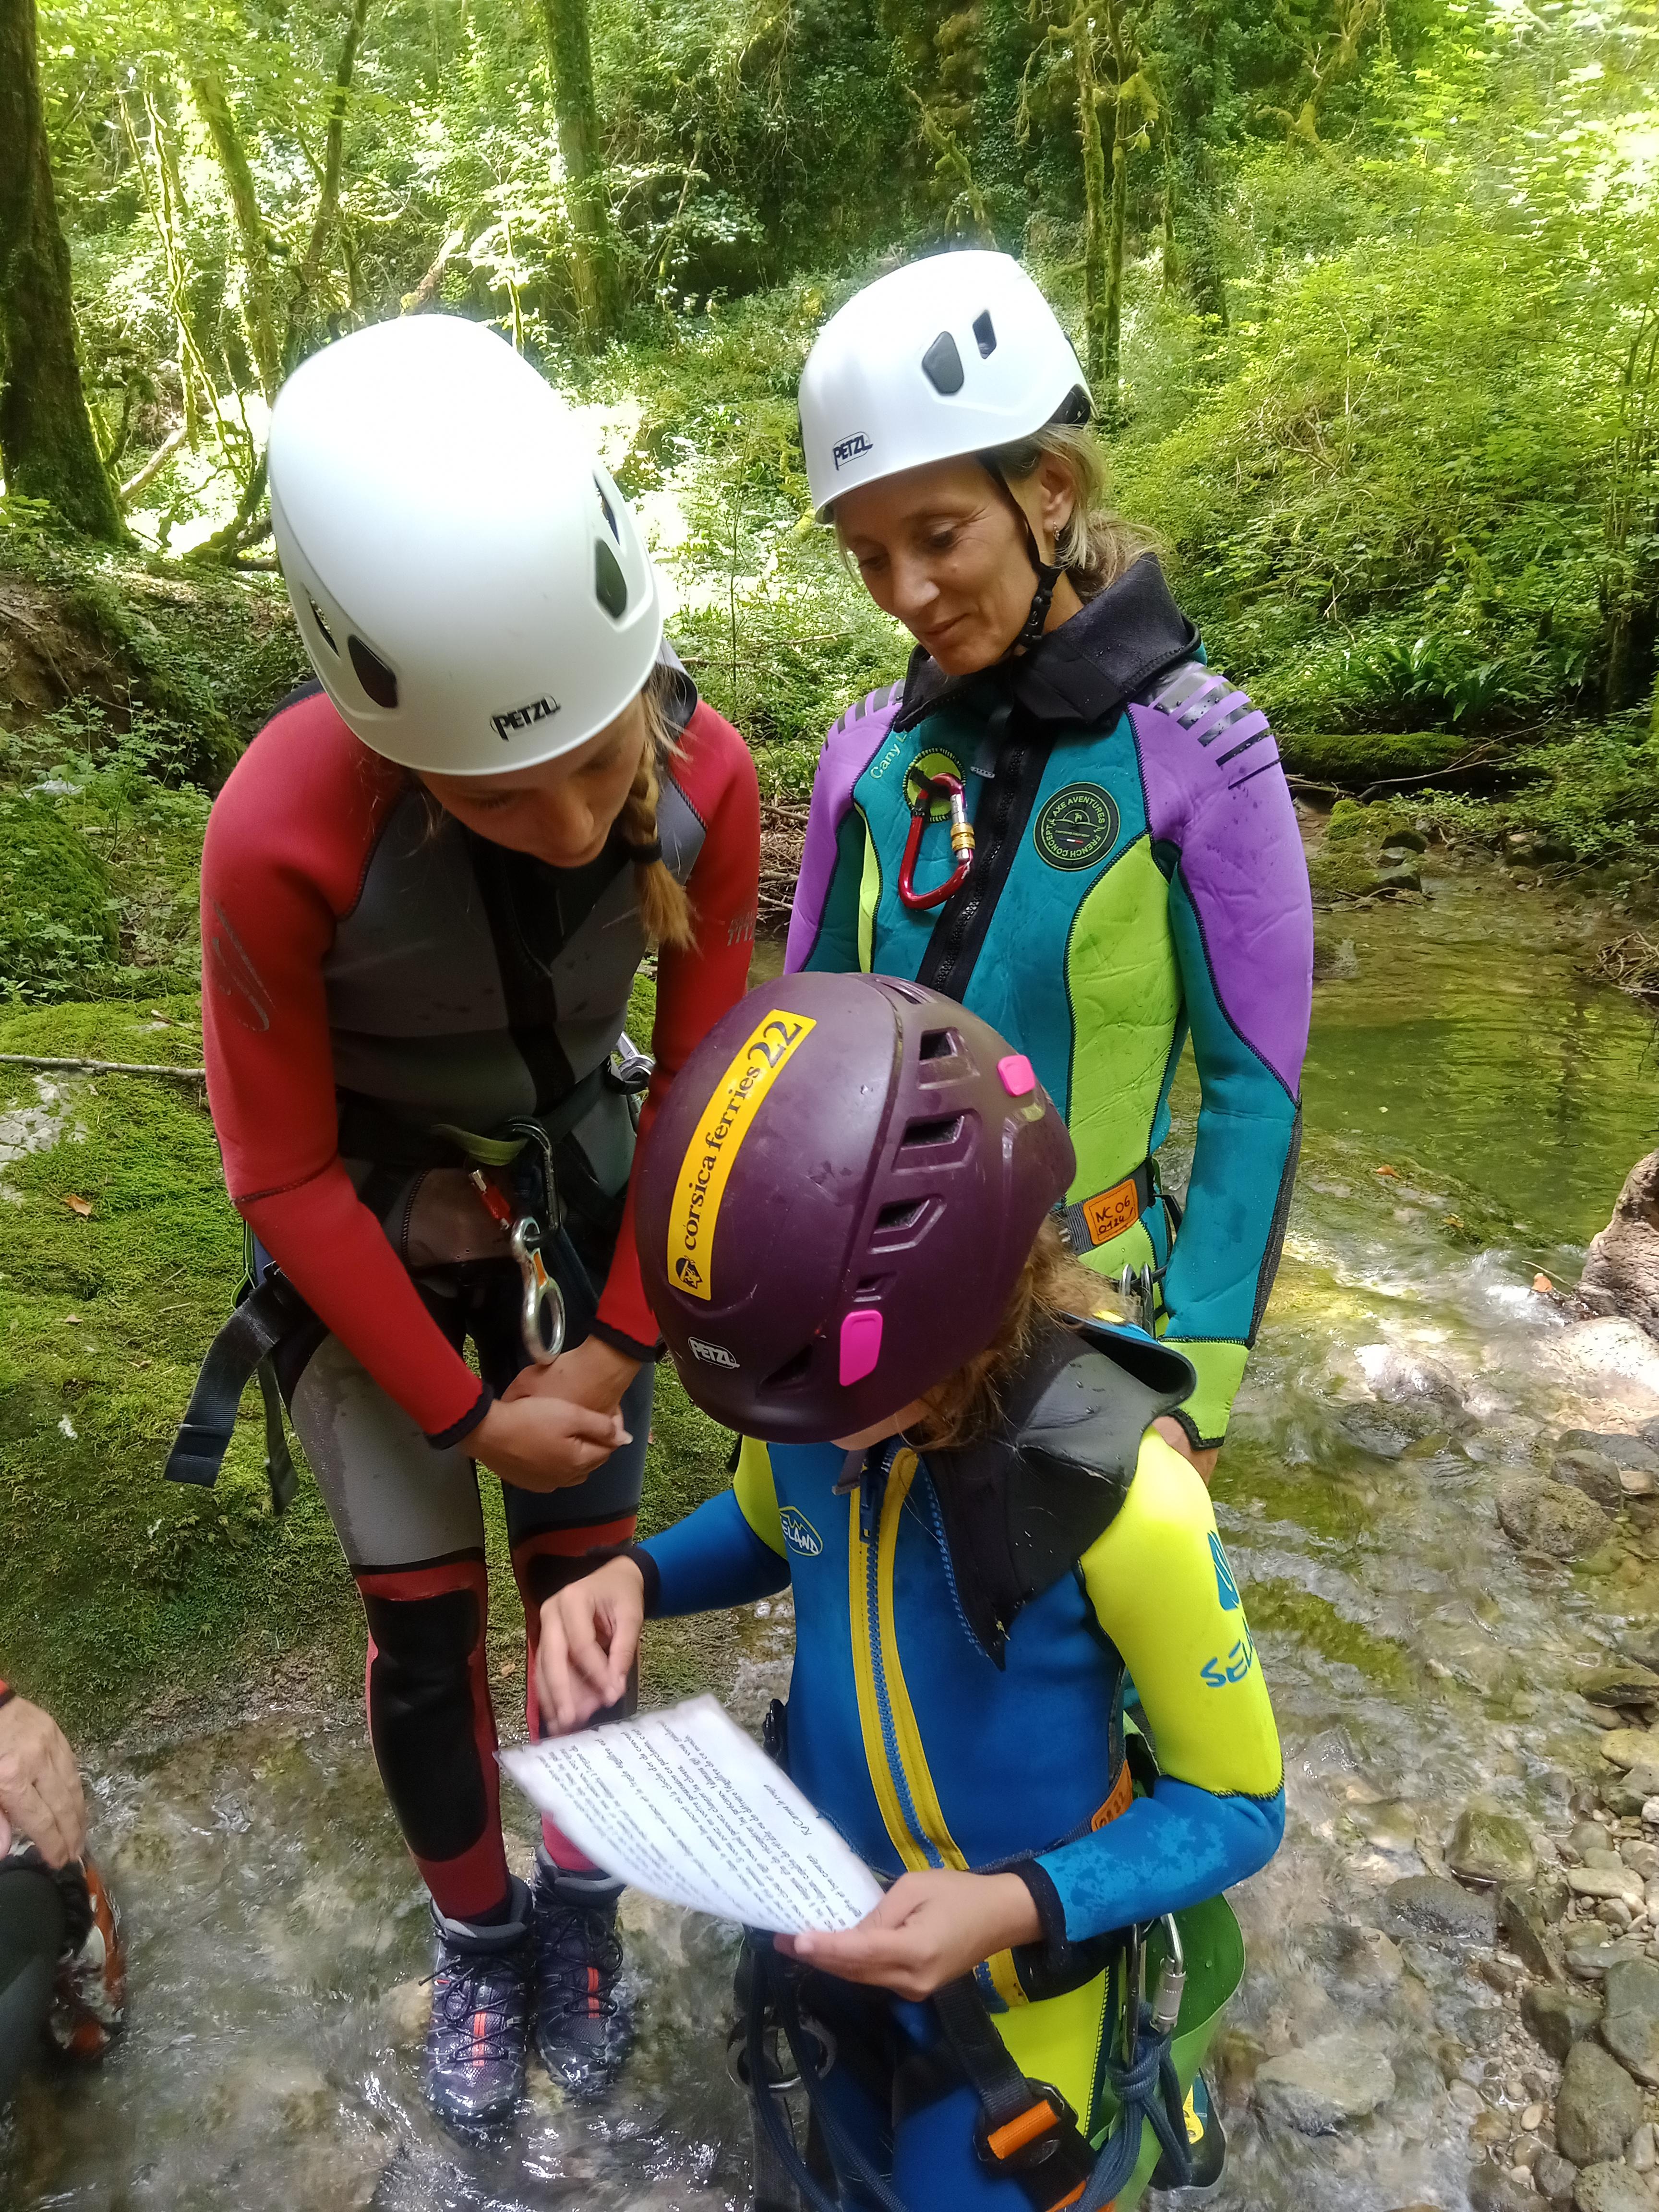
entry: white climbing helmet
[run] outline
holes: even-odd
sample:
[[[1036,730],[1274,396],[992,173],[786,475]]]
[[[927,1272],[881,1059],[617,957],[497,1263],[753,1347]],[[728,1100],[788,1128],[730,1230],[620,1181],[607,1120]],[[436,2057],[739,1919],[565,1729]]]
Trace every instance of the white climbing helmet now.
[[[828,520],[834,501],[846,491],[927,463],[989,451],[1030,436],[1054,418],[1085,422],[1092,408],[1089,388],[1072,345],[1038,287],[1011,256],[984,250],[932,256],[891,272],[855,295],[825,324],[807,360],[799,387],[799,411],[811,499],[819,520]]]
[[[657,655],[663,627],[655,578],[633,514],[559,396],[494,331],[456,317],[427,314],[382,323],[339,340],[305,362],[283,386],[273,410],[267,454],[272,520],[282,568],[308,658],[340,714],[366,746],[416,771],[472,775],[537,764],[577,747],[613,719],[642,688]]]

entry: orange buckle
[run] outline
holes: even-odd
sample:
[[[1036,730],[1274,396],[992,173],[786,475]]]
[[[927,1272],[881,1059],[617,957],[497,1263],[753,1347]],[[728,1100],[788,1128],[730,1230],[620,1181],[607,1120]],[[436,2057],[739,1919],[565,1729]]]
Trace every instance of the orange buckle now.
[[[1046,2099],[1040,2099],[1022,2113],[986,2136],[986,2145],[993,2155],[1001,2162],[1014,2158],[1043,2134],[1059,2124],[1060,2116]]]

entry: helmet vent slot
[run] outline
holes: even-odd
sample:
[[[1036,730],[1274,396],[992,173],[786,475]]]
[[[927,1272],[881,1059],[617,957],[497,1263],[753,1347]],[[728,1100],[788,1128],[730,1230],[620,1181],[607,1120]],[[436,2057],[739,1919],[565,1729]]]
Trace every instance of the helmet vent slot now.
[[[911,1201],[895,1201],[883,1205],[878,1212],[874,1233],[878,1236],[884,1231],[903,1230],[913,1225],[925,1211],[928,1202],[925,1198]],[[860,1291],[871,1286],[861,1285]]]
[[[771,1374],[763,1387],[765,1390],[785,1389],[806,1381],[812,1363],[813,1346],[809,1343]]]
[[[307,603],[316,628],[330,650],[337,656],[339,648],[323,614],[313,598],[307,593]]]
[[[901,1143],[902,1151],[951,1144],[960,1134],[963,1116],[957,1115],[945,1117],[913,1121],[908,1126]]]
[[[943,331],[933,341],[922,356],[921,366],[924,374],[940,396],[952,396],[962,390],[966,376],[954,337],[949,331]]]
[[[921,1041],[919,1058],[925,1061],[955,1056],[961,1049],[955,1031],[946,1030],[925,1032]]]
[[[988,357],[996,349],[997,339],[994,324],[989,311],[986,309],[975,319],[972,328],[981,356]]]
[[[614,540],[620,545],[620,532],[614,512],[603,484],[596,476],[595,487],[605,522]]]
[[[629,593],[625,577],[612,550],[604,540],[595,540],[595,591],[599,603],[613,620],[620,621],[628,608]]]
[[[374,703],[387,712],[396,709],[398,703],[398,680],[394,671],[358,637],[351,634],[347,640],[349,658],[362,689]]]

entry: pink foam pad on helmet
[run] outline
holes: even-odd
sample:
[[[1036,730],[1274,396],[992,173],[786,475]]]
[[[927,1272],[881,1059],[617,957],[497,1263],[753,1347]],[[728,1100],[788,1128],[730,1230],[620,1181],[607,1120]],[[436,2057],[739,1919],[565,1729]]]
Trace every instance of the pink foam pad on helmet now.
[[[839,1384],[845,1389],[870,1376],[878,1361],[883,1334],[883,1317],[880,1312],[866,1307],[846,1315],[842,1322],[839,1350]]]
[[[1036,1078],[1029,1059],[1024,1054],[1009,1054],[997,1063],[997,1072],[1006,1091],[1013,1097],[1024,1097],[1036,1088]]]

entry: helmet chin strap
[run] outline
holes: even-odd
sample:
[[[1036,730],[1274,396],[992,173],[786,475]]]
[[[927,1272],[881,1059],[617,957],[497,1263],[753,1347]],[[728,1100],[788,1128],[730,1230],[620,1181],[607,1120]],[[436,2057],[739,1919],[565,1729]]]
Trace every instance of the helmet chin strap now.
[[[1001,658],[1006,661],[1031,650],[1043,635],[1057,583],[1066,570],[1064,563],[1045,562],[1029,517],[1000,469],[990,459],[982,458],[982,465],[1014,513],[1023,532],[1027,553],[1038,580],[1023,626]]]

